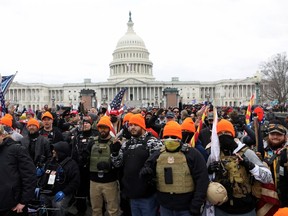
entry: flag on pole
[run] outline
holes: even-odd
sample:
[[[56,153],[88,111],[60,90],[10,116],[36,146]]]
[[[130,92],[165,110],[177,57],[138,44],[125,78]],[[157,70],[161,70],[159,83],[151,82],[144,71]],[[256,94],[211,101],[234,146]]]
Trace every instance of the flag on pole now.
[[[128,88],[126,87],[124,88],[123,88],[119,91],[110,104],[111,111],[112,110],[120,110],[122,107],[122,102],[124,95],[124,94]]]
[[[5,115],[6,110],[5,103],[5,95],[8,89],[13,81],[14,77],[15,77],[17,72],[13,75],[7,76],[1,76],[1,73],[0,76],[0,80],[1,84],[0,95],[1,113],[0,117],[1,116]]]
[[[212,163],[214,161],[219,161],[220,159],[220,146],[219,139],[217,133],[218,116],[217,112],[217,108],[215,107],[213,107],[213,123],[212,127],[211,144],[211,153],[210,155]]]
[[[3,95],[5,95],[8,89],[12,83],[15,76],[16,76],[17,72],[13,75],[6,76],[2,76],[1,83],[1,89],[3,93]]]
[[[207,105],[207,108],[204,104],[204,107],[203,105],[199,112],[202,113],[201,120],[200,118],[199,124],[196,131],[195,132],[190,142],[190,146],[193,147],[195,147],[197,141],[200,133],[200,131],[202,128],[203,123],[205,119],[207,111],[209,107]]]
[[[265,184],[259,182],[260,185],[261,183],[261,193],[260,197],[256,197],[259,198],[259,199],[257,203],[256,210],[257,216],[270,216],[274,215],[279,208],[280,206],[280,204],[277,192],[275,186],[275,185],[273,182]]]
[[[5,101],[2,89],[1,87],[0,92],[0,94],[1,108],[0,112],[1,111],[0,117],[4,116],[6,112]]]
[[[252,106],[254,103],[254,94],[252,94],[252,95],[249,102],[246,113],[245,120],[246,124],[248,125],[250,123],[250,119],[252,110]]]

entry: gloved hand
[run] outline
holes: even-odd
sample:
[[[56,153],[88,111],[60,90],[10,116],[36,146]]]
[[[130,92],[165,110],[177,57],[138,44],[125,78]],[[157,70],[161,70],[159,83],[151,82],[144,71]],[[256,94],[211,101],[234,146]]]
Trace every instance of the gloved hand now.
[[[98,163],[97,164],[97,169],[100,170],[110,170],[110,164],[108,162],[102,161]]]
[[[211,174],[220,170],[221,168],[221,166],[220,161],[213,161],[213,162],[209,164],[208,169],[208,173]]]
[[[191,205],[190,206],[190,210],[189,210],[191,215],[194,216],[201,216],[204,209],[204,205],[203,203],[200,207],[196,206],[198,207]]]
[[[121,145],[120,141],[116,141],[116,142],[110,145],[110,148],[113,156],[117,156],[119,152],[120,148],[121,150]]]
[[[153,171],[152,168],[148,167],[144,167],[140,170],[139,175],[139,177],[145,179],[143,180],[148,180],[152,179],[153,175]]]
[[[64,199],[65,195],[62,191],[60,191],[56,193],[54,197],[55,202],[58,202]]]
[[[43,167],[42,168],[38,167],[36,169],[36,176],[39,177],[43,175],[45,171]]]
[[[249,160],[247,157],[243,156],[241,161],[240,159],[240,161],[239,164],[244,166],[247,170],[252,170],[255,166],[255,164],[250,161]]]

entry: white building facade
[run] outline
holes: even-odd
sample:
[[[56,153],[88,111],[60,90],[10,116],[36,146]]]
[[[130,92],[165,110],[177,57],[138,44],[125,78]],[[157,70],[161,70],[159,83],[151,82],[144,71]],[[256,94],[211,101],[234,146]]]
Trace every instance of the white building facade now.
[[[149,53],[143,41],[134,31],[130,12],[129,17],[127,33],[118,41],[116,48],[113,53],[113,59],[109,66],[110,68],[110,74],[107,82],[102,82],[92,83],[90,79],[84,79],[84,83],[66,83],[62,85],[50,85],[35,83],[25,83],[13,82],[5,96],[5,99],[20,105],[20,109],[25,106],[34,110],[40,109],[47,103],[50,107],[61,106],[72,106],[76,109],[81,99],[81,91],[86,88],[95,92],[90,103],[91,107],[95,107],[103,103],[110,103],[118,92],[124,87],[128,87],[124,97],[125,104],[130,107],[153,106],[166,107],[167,103],[164,94],[165,90],[170,89],[177,89],[178,101],[187,104],[199,103],[205,101],[210,101],[216,106],[236,106],[247,105],[250,97],[256,91],[255,77],[243,79],[235,79],[223,80],[212,82],[188,81],[181,81],[176,77],[172,77],[170,81],[156,81],[153,75],[153,64],[149,57]]]

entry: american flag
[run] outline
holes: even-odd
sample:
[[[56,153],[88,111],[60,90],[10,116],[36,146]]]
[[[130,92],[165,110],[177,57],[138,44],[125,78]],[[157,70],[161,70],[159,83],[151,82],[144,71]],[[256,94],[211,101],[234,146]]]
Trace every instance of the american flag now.
[[[7,91],[13,80],[16,75],[16,72],[14,75],[6,76],[1,76],[1,73],[0,76],[1,84],[0,93],[0,97],[1,107],[0,112],[1,110],[1,115],[2,117],[5,113],[6,108],[5,105],[5,98],[4,96]]]
[[[121,89],[114,98],[110,104],[111,110],[120,110],[120,109],[122,105],[122,100],[125,92],[128,88],[126,87],[122,89]]]

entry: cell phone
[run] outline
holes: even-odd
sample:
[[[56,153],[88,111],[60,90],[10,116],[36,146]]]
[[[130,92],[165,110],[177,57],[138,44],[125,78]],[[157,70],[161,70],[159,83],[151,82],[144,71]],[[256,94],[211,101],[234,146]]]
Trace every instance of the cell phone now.
[[[173,184],[173,178],[172,167],[166,167],[165,166],[164,171],[165,184]]]

